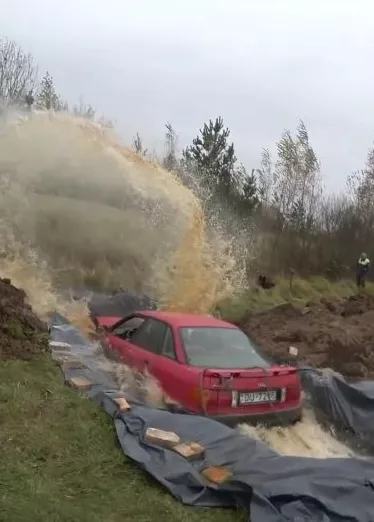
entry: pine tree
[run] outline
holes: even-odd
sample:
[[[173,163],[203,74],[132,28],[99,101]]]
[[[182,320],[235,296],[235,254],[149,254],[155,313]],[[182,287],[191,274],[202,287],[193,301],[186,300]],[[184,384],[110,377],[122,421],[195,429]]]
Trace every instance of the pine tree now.
[[[234,181],[234,168],[236,161],[235,151],[233,143],[229,143],[228,140],[230,133],[229,129],[224,127],[224,123],[222,118],[218,117],[215,121],[209,120],[209,123],[205,123],[203,129],[200,129],[199,134],[193,141],[192,145],[186,149],[183,154],[186,161],[193,162],[200,173],[202,183],[209,186],[210,190],[217,190],[228,196],[232,185]]]
[[[237,166],[234,144],[229,142],[230,133],[229,129],[224,127],[223,119],[219,116],[215,121],[209,120],[199,132],[198,136],[194,139],[192,145],[183,151],[183,163],[196,171],[199,178],[199,182],[211,195],[232,210],[249,212],[258,204],[257,193],[257,185],[254,170],[249,175],[243,165]]]
[[[63,109],[63,104],[59,96],[56,92],[54,84],[53,77],[47,71],[41,82],[37,95],[36,101],[38,108],[50,110],[59,111]]]
[[[249,211],[255,208],[259,202],[258,194],[258,190],[256,178],[255,173],[255,169],[252,169],[250,173],[247,172],[243,165],[242,168],[242,191],[241,198],[244,205]]]

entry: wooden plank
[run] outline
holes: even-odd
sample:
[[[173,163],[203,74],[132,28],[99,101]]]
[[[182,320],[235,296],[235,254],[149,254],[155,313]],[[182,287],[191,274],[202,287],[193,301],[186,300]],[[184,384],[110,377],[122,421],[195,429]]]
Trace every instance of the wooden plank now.
[[[64,369],[78,369],[83,367],[84,366],[82,361],[81,360],[70,355],[58,355],[60,356],[54,358],[54,361],[60,366]]]
[[[203,470],[201,473],[204,478],[209,482],[217,484],[221,484],[227,481],[232,475],[231,471],[224,467],[217,467],[213,466]]]
[[[177,445],[172,449],[188,460],[192,461],[193,460],[197,460],[204,457],[205,451],[204,447],[197,443],[182,443]]]
[[[180,441],[180,437],[176,434],[174,432],[170,432],[153,428],[147,428],[145,435],[145,440],[150,443],[170,448],[172,448],[177,445]]]
[[[68,351],[71,349],[71,345],[67,343],[58,341],[51,341],[50,340],[49,345],[53,350],[58,351]]]
[[[118,398],[114,399],[114,401],[118,406],[120,411],[129,411],[131,408],[130,404],[129,404],[125,398]]]
[[[80,391],[85,391],[90,390],[93,384],[90,380],[84,377],[73,377],[68,379],[68,384],[72,387]]]

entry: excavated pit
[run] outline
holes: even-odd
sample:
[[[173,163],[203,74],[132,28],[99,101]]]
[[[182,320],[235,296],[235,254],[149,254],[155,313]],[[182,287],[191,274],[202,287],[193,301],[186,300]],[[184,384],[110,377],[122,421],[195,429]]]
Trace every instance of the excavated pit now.
[[[265,312],[248,317],[242,326],[246,333],[259,344],[267,355],[279,360],[286,360],[290,358],[289,353],[290,346],[298,347],[298,361],[317,368],[330,368],[346,377],[350,381],[365,379],[374,379],[374,296],[363,294],[353,296],[344,300],[323,299],[318,303],[311,302],[303,309],[296,308],[290,304],[285,304]]]

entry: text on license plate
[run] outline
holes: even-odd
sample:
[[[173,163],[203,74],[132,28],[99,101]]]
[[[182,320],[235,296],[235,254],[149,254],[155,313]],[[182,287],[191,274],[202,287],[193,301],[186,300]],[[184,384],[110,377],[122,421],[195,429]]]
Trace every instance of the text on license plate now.
[[[253,404],[273,402],[277,401],[277,393],[275,389],[271,391],[256,392],[240,393],[239,396],[239,404],[243,405],[248,404]]]

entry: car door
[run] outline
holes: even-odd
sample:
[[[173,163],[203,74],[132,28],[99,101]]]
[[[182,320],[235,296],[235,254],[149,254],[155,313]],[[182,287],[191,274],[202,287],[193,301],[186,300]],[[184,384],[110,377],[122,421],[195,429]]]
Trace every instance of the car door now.
[[[135,345],[132,351],[137,369],[143,372],[146,370],[159,382],[163,390],[170,398],[184,406],[189,407],[192,401],[190,396],[195,388],[197,393],[198,373],[196,369],[190,368],[180,361],[178,355],[178,347],[176,335],[171,326],[153,318],[149,318],[138,330],[131,339],[131,344]]]
[[[145,318],[140,316],[135,315],[118,322],[110,331],[108,337],[108,347],[114,354],[116,358],[120,358],[124,363],[130,366],[134,366],[134,363],[132,351],[133,347],[129,340],[131,335],[138,330],[145,321]]]
[[[131,351],[134,365],[137,370],[141,372],[148,370],[151,374],[157,358],[161,352],[161,350],[167,327],[165,323],[153,318],[148,318],[131,337]]]
[[[183,397],[184,399],[186,385],[185,381],[186,373],[186,366],[178,360],[177,348],[173,331],[169,325],[166,325],[166,330],[160,353],[157,358],[155,358],[152,369],[152,375],[160,382],[165,393],[173,400],[181,404],[184,404]]]

